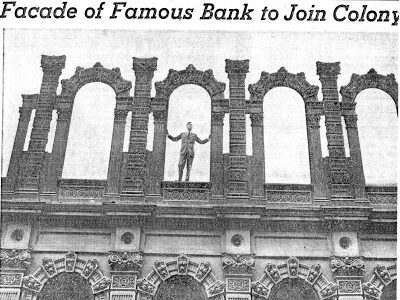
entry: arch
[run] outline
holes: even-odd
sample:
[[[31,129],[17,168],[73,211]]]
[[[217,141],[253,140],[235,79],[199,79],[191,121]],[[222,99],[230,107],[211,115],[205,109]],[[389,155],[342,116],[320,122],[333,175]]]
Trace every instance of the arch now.
[[[204,300],[208,299],[203,286],[190,276],[186,275],[174,275],[169,278],[161,283],[155,295],[155,300],[173,300],[177,299],[192,300]]]
[[[133,83],[122,78],[119,68],[107,69],[102,66],[100,62],[96,62],[92,68],[87,68],[77,67],[74,75],[70,78],[61,80],[62,90],[60,96],[63,97],[74,97],[80,88],[89,83],[97,82],[101,82],[110,86],[115,92],[117,97],[129,97],[129,93]]]
[[[369,281],[363,284],[363,291],[365,296],[372,298],[370,299],[375,299],[380,300],[378,299],[387,300],[382,298],[383,290],[389,285],[393,286],[393,283],[397,283],[397,269],[396,265],[386,266],[381,265],[377,265],[374,270],[373,274],[371,276]]]
[[[282,66],[277,72],[273,73],[262,72],[259,80],[257,83],[249,85],[248,89],[250,93],[250,101],[262,101],[266,93],[270,90],[276,87],[287,87],[292,89],[299,93],[305,103],[308,102],[318,102],[317,95],[319,90],[318,86],[312,85],[307,81],[303,72],[296,74],[290,73]]]
[[[145,277],[137,281],[138,300],[153,300],[156,293],[161,284],[170,278],[179,275],[192,277],[192,278],[203,286],[208,299],[223,300],[225,291],[225,284],[216,278],[212,271],[211,266],[208,262],[204,263],[198,263],[191,261],[189,257],[181,253],[176,259],[167,262],[156,260],[152,271]]]
[[[95,300],[105,299],[107,291],[109,288],[111,281],[100,271],[98,263],[96,260],[86,260],[79,258],[77,254],[73,252],[68,252],[66,255],[57,259],[45,258],[42,260],[42,264],[36,272],[23,278],[23,287],[25,291],[25,297],[20,299],[29,300],[35,300],[40,299],[40,293],[46,283],[52,278],[60,274],[67,273],[76,273],[83,277],[83,278],[91,287]]]
[[[268,263],[261,278],[251,284],[252,290],[251,288],[252,295],[261,299],[276,299],[274,297],[280,285],[283,285],[290,281],[295,282],[308,288],[312,288],[314,291],[317,299],[328,299],[337,294],[338,286],[334,283],[329,281],[322,273],[320,264],[310,266],[300,263],[296,257],[291,257],[283,264],[278,266],[274,264]]]
[[[277,283],[271,291],[271,295],[268,297],[274,300],[318,300],[318,296],[312,286],[304,281],[300,280],[297,278],[291,279],[293,278],[286,278]]]
[[[398,114],[398,84],[396,81],[394,74],[389,74],[385,76],[377,73],[374,69],[370,69],[369,73],[362,75],[352,74],[350,81],[347,85],[340,88],[340,93],[342,96],[342,102],[351,104],[355,102],[356,96],[362,91],[366,89],[372,88],[376,88],[381,90],[385,92],[390,95],[394,102],[396,107],[396,111]]]
[[[223,100],[224,98],[225,83],[219,82],[215,79],[214,75],[212,70],[200,71],[195,68],[191,63],[185,70],[178,71],[170,69],[167,77],[162,81],[155,83],[156,93],[156,98],[160,99],[161,98],[167,100],[167,101],[174,90],[179,87],[186,84],[193,84],[198,85],[204,88],[209,94],[211,99],[214,100],[220,99]]]

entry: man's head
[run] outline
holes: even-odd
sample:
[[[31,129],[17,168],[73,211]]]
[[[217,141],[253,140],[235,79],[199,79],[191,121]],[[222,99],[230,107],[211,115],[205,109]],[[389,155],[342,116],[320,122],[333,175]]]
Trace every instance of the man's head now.
[[[192,129],[192,123],[190,122],[189,121],[186,125],[188,131],[191,131]]]

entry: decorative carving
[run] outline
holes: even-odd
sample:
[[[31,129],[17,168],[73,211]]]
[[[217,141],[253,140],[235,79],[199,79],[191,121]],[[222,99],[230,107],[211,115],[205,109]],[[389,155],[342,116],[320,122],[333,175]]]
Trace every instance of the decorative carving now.
[[[31,117],[32,108],[27,107],[23,107],[23,106],[19,108],[20,117],[20,121],[22,121],[29,122]]]
[[[252,273],[254,268],[255,268],[255,263],[254,254],[250,255],[240,255],[223,253],[222,262],[222,266],[225,271],[229,274],[250,274]]]
[[[182,254],[177,258],[177,265],[178,275],[186,275],[187,273],[188,266],[189,262],[189,258],[186,255]]]
[[[266,197],[268,201],[269,202],[288,203],[292,203],[307,204],[312,203],[311,193],[309,192],[300,192],[292,191],[294,192],[284,191],[272,191],[266,190]]]
[[[138,280],[137,281],[137,286],[138,290],[151,295],[154,295],[156,290],[155,286],[146,279],[140,279]]]
[[[53,69],[60,70],[64,68],[65,66],[66,57],[65,55],[59,56],[52,56],[42,55],[41,60],[41,67],[44,69]]]
[[[28,268],[30,264],[31,264],[29,260],[31,259],[31,250],[27,249],[26,250],[12,249],[1,249],[0,252],[0,265],[1,269],[24,269]]]
[[[170,68],[167,78],[160,82],[155,82],[156,94],[156,98],[168,99],[174,90],[180,86],[187,84],[195,84],[200,86],[204,88],[209,94],[212,99],[224,99],[223,95],[225,88],[225,83],[218,82],[214,77],[212,70],[208,70],[204,72],[195,69],[194,65],[189,65],[185,70],[177,71]]]
[[[114,109],[114,118],[116,122],[126,122],[126,119],[128,112],[126,109],[116,109],[118,108]]]
[[[42,286],[38,280],[31,275],[27,277],[24,277],[22,283],[23,281],[23,287],[28,289],[32,291],[37,293],[41,291]]]
[[[392,281],[389,273],[386,267],[382,265],[377,265],[375,269],[375,273],[381,280],[385,285],[387,285]]]
[[[328,299],[336,296],[337,294],[338,288],[337,284],[331,283],[329,283],[319,292],[323,300],[324,299]]]
[[[132,274],[128,275],[112,275],[111,284],[111,288],[114,289],[134,290],[136,287],[136,275],[130,275]]]
[[[100,180],[75,180],[63,179],[59,181],[59,197],[62,198],[69,198],[67,199],[74,198],[97,199],[102,198],[105,192],[107,182]]]
[[[135,252],[116,252],[114,251],[109,253],[108,259],[108,263],[113,271],[132,271],[139,272],[141,269],[143,265],[143,253],[139,251]]]
[[[396,106],[396,111],[398,108],[398,84],[393,73],[385,76],[379,74],[372,68],[368,73],[363,75],[353,74],[350,81],[346,86],[342,86],[340,90],[344,103],[349,102],[353,103],[360,92],[366,89],[372,88],[376,88],[381,90],[385,92],[391,96]]]
[[[375,286],[372,283],[368,282],[367,283],[363,283],[363,286],[362,284],[364,295],[365,295],[367,300],[374,299],[380,299],[381,293],[381,291]]]
[[[106,290],[110,288],[111,283],[110,279],[104,277],[101,279],[92,286],[93,294],[97,294]]]
[[[281,278],[278,268],[277,269],[276,265],[268,263],[266,266],[265,272],[266,272],[275,283],[277,283]]]
[[[16,287],[20,287],[22,283],[23,273],[7,273],[1,272],[0,275],[0,287],[11,288]]]
[[[158,275],[159,273],[160,278],[163,280],[167,279],[169,276],[169,272],[165,263],[161,261],[157,260],[156,259],[154,266],[155,266],[154,268],[157,273]]]
[[[77,255],[73,252],[68,252],[65,257],[65,271],[68,272],[74,272],[75,268],[75,266]]]
[[[331,264],[332,272],[333,272],[335,276],[362,276],[363,272],[365,272],[365,268],[364,261],[362,257],[338,257],[334,256],[332,257],[331,258]]]
[[[87,68],[77,67],[75,74],[69,79],[65,79],[61,80],[62,88],[61,96],[75,96],[79,89],[85,85],[89,83],[96,82],[101,82],[106,84],[110,86],[115,92],[117,96],[129,96],[129,92],[132,86],[131,82],[123,79],[120,72],[119,68],[113,68],[112,70],[104,68],[100,63],[96,63],[92,68]]]
[[[73,108],[58,108],[57,111],[57,122],[60,121],[69,121],[71,119],[72,109]]]
[[[225,59],[226,64],[225,68],[225,72],[228,73],[247,73],[249,70],[249,61],[248,59],[244,60],[235,60]]]
[[[314,284],[320,275],[321,273],[321,266],[318,264],[314,265],[312,265],[310,269],[307,277],[307,281],[312,285]]]
[[[250,278],[248,277],[243,278],[241,277],[230,277],[226,279],[226,291],[227,293],[246,292],[250,292]]]
[[[275,73],[270,74],[266,72],[262,72],[260,78],[258,82],[254,84],[250,84],[248,89],[250,93],[251,97],[251,101],[262,100],[267,92],[272,89],[276,87],[287,87],[292,89],[299,93],[305,102],[308,101],[318,101],[317,96],[319,88],[307,82],[304,73],[293,74],[288,72],[283,66]]]
[[[57,274],[57,271],[53,260],[49,258],[45,258],[42,260],[42,264],[43,268],[47,274],[51,277]]]
[[[337,77],[340,73],[340,62],[330,63],[325,63],[317,61],[319,62],[316,63],[317,67],[317,75],[319,75],[321,77]]]
[[[195,200],[208,200],[210,195],[211,183],[184,182],[162,182],[161,185],[164,200],[188,200],[186,201]]]
[[[206,263],[201,263],[198,268],[196,273],[195,277],[199,282],[203,281],[206,276],[211,272],[211,267],[209,263],[208,262]]]
[[[211,116],[212,124],[214,125],[223,126],[224,116],[225,116],[225,112],[212,112]]]
[[[252,113],[254,114],[250,114],[251,124],[252,127],[259,127],[263,126],[263,113]]]
[[[339,294],[361,294],[361,281],[359,280],[338,280],[338,290]]]
[[[89,278],[94,271],[98,268],[98,263],[95,259],[93,260],[88,260],[85,265],[82,271],[82,275],[85,279]]]
[[[320,126],[320,117],[322,117],[318,114],[306,114],[306,121],[308,126],[314,128],[319,128]]]
[[[210,298],[211,297],[221,294],[223,294],[225,291],[225,283],[222,282],[218,280],[211,286],[207,289],[207,292]]]
[[[151,58],[141,58],[133,57],[133,70],[136,72],[150,72],[152,73],[157,70],[157,62],[158,58],[155,57]]]
[[[290,257],[287,261],[288,270],[289,274],[289,277],[297,277],[298,275],[299,262],[297,258],[295,257]]]
[[[353,114],[355,115],[344,115],[344,119],[346,124],[346,128],[357,128],[357,115]]]
[[[252,293],[255,295],[265,298],[267,298],[269,294],[269,289],[259,282],[253,282],[251,285],[252,289]]]

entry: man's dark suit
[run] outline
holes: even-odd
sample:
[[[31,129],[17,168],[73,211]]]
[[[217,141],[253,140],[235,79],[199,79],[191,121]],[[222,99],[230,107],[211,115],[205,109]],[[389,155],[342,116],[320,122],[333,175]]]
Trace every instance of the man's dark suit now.
[[[194,156],[194,145],[196,141],[200,144],[206,144],[209,140],[208,138],[201,140],[195,133],[189,132],[184,132],[176,137],[172,137],[171,135],[168,135],[168,138],[173,141],[182,140],[181,144],[180,157],[178,168],[179,168],[179,181],[183,180],[182,179],[183,171],[185,164],[187,164],[186,181],[189,181],[191,167]]]

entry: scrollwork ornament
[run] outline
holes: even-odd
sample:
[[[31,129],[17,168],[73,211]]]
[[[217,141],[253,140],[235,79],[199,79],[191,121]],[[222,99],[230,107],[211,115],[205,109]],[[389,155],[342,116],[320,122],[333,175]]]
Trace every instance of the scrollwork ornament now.
[[[338,257],[334,256],[332,257],[331,258],[331,264],[332,272],[337,276],[360,276],[365,272],[365,268],[364,259],[361,257]]]
[[[1,268],[8,269],[25,269],[29,267],[31,263],[30,264],[31,254],[31,250],[27,249],[26,250],[12,249],[1,249],[0,252],[0,264]]]
[[[113,271],[134,271],[139,272],[141,269],[143,265],[143,253],[139,251],[137,252],[118,252],[114,251],[109,253],[108,259],[108,263]]]
[[[230,274],[251,274],[252,272],[255,267],[255,262],[254,255],[242,255],[228,254],[224,253],[223,255],[222,262],[222,266],[225,271]]]

